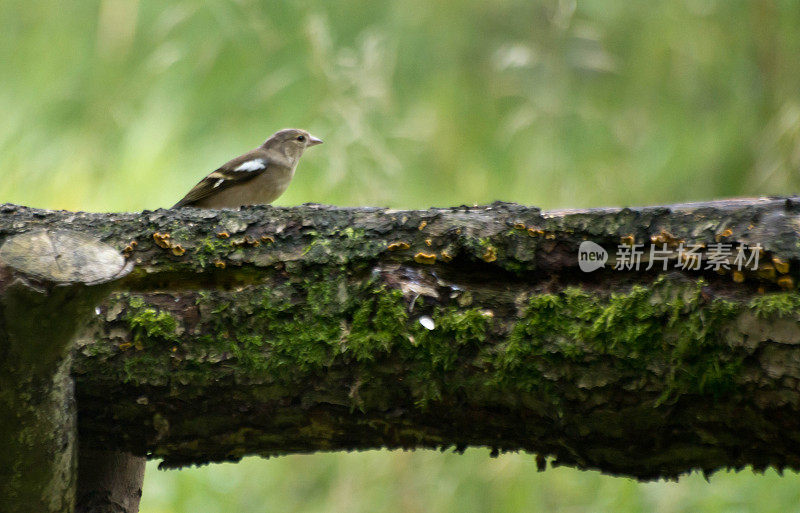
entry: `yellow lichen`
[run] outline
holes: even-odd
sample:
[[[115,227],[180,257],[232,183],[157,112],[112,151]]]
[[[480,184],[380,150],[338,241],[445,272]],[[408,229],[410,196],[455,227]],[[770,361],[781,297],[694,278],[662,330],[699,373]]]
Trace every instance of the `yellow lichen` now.
[[[718,242],[720,241],[724,238],[730,237],[732,235],[732,231],[729,229],[725,229],[720,233],[715,236],[716,241]]]
[[[497,260],[496,249],[492,246],[488,246],[485,252],[482,256],[483,260],[488,263],[493,262]]]
[[[765,264],[760,266],[757,272],[758,276],[763,279],[766,279],[771,281],[775,279],[776,275],[775,267],[771,264]]]
[[[789,262],[784,261],[777,257],[773,257],[772,260],[775,268],[779,273],[784,274],[788,273],[790,266]]]
[[[154,232],[152,236],[156,244],[160,247],[164,249],[171,249],[171,244],[169,240],[171,234],[167,233]]]
[[[436,254],[432,254],[421,252],[414,255],[414,260],[418,263],[426,264],[430,265],[435,263],[437,258]]]
[[[668,231],[662,229],[662,230],[659,234],[651,236],[650,241],[655,244],[666,244],[670,247],[677,247],[679,244],[684,242],[684,240],[676,237]]]
[[[138,245],[137,241],[133,240],[123,249],[123,252],[124,256],[128,257],[132,253],[133,253]]]
[[[390,251],[402,250],[406,250],[410,248],[410,245],[406,242],[402,241],[399,241],[391,243],[386,247]]]

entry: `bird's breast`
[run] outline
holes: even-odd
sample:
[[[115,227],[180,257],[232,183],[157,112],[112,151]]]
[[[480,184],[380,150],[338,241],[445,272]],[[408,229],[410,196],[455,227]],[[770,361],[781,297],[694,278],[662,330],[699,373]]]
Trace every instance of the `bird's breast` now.
[[[259,204],[270,203],[284,193],[292,179],[295,171],[295,167],[271,166],[266,171],[257,177],[249,184],[248,191],[252,196],[248,200],[248,204]]]

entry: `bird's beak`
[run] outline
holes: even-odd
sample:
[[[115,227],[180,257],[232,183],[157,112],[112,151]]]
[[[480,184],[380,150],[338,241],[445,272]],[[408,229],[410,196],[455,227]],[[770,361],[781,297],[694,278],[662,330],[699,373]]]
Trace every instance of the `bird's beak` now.
[[[323,142],[322,140],[311,135],[309,135],[309,140],[307,145],[308,147],[320,144],[324,143]]]

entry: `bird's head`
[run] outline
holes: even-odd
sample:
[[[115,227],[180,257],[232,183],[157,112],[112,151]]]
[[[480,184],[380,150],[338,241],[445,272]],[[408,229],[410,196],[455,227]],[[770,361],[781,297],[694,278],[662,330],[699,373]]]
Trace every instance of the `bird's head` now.
[[[322,143],[322,140],[313,136],[305,130],[291,128],[281,130],[277,132],[264,142],[262,146],[266,149],[275,149],[292,159],[296,159],[300,157],[305,149]]]

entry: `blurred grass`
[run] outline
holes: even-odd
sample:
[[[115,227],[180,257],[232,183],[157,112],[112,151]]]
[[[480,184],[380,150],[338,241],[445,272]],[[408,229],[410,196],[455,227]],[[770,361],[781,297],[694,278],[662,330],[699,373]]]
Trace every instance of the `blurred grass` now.
[[[260,2],[245,0],[220,2],[107,0],[71,4],[6,0],[0,3],[0,113],[1,200],[52,208],[100,210],[135,210],[168,206],[214,166],[256,145],[275,130],[289,125],[308,128],[328,142],[307,155],[295,182],[279,204],[310,202],[408,207],[488,202],[499,199],[551,207],[642,204],[797,191],[800,160],[799,11],[794,2],[692,0],[638,3],[609,0],[382,2],[355,0],[333,4],[309,0]]]
[[[743,512],[748,511],[787,513],[800,511],[800,491],[797,474],[778,475],[774,470],[757,477],[749,472],[719,472],[708,481],[696,473],[684,477],[678,482],[663,481],[640,483],[630,479],[604,476],[596,472],[583,472],[561,467],[538,473],[532,457],[522,454],[507,454],[491,459],[487,449],[469,449],[462,455],[429,451],[404,452],[372,451],[362,453],[298,455],[266,460],[247,458],[239,463],[163,472],[156,469],[156,463],[151,463],[146,472],[142,513],[203,512],[347,512],[351,513],[478,512],[509,513],[581,512],[648,513]]]
[[[687,0],[627,3],[621,0],[369,1],[325,2],[318,0],[267,1],[101,0],[78,2],[0,0],[0,201],[41,207],[104,211],[138,210],[169,206],[210,169],[257,144],[275,130],[289,126],[308,128],[327,142],[306,154],[293,184],[278,204],[310,202],[414,208],[507,200],[550,208],[665,203],[727,196],[796,193],[800,184],[800,11],[791,0]],[[386,452],[298,456],[166,473],[148,471],[142,512],[249,511],[798,511],[798,475],[719,474],[709,484],[694,474],[676,483],[644,484],[561,468],[535,474],[531,457],[513,454],[490,460],[485,450],[470,450],[466,455]]]

